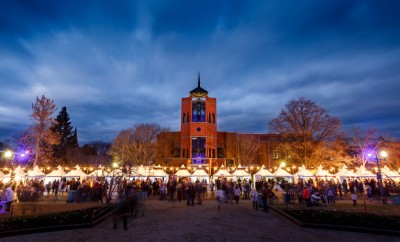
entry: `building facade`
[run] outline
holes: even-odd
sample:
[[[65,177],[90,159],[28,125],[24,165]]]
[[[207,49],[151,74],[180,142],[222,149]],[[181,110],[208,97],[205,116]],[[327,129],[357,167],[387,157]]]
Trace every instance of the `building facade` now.
[[[164,138],[169,140],[171,152],[169,157],[164,157],[161,162],[165,165],[178,166],[183,165],[195,167],[200,165],[212,168],[221,166],[232,167],[239,165],[266,165],[273,168],[281,157],[276,151],[275,147],[279,138],[277,135],[267,134],[242,134],[234,132],[219,132],[217,129],[218,120],[217,107],[217,99],[208,96],[208,92],[201,86],[200,73],[197,82],[197,87],[190,91],[188,97],[183,97],[181,101],[181,130],[176,132],[170,132],[161,134]],[[243,154],[238,153],[239,140],[249,140],[254,143],[253,151],[247,155],[246,164],[244,164]]]

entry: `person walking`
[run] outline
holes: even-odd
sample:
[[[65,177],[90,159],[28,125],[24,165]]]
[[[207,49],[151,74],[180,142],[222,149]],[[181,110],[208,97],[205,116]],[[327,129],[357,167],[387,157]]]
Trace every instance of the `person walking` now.
[[[129,207],[128,205],[127,194],[123,194],[125,193],[122,191],[119,192],[119,197],[117,202],[115,212],[113,218],[113,228],[116,229],[117,229],[117,223],[119,219],[122,219],[124,228],[124,230],[127,230],[128,229],[127,224],[127,219]]]

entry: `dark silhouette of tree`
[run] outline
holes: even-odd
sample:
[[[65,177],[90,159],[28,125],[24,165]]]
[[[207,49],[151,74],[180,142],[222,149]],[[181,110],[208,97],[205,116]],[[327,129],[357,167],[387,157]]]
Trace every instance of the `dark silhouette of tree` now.
[[[51,129],[54,133],[56,133],[59,139],[59,143],[57,145],[53,145],[54,158],[65,164],[69,162],[68,161],[70,156],[69,152],[74,152],[79,145],[77,139],[77,129],[73,130],[68,112],[66,107],[64,106],[59,113],[55,120],[55,122]]]
[[[287,140],[280,145],[280,146],[292,161],[298,165],[318,165],[325,157],[327,142],[332,142],[336,140],[340,133],[341,125],[341,121],[338,119],[329,115],[327,110],[319,106],[312,101],[301,98],[297,100],[291,100],[280,113],[278,117],[269,122],[269,128],[271,132],[280,134]]]

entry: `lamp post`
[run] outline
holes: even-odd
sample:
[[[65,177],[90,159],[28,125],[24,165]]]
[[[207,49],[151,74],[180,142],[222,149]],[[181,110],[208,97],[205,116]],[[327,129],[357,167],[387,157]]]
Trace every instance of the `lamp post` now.
[[[379,158],[378,153],[375,158],[375,159],[377,166],[378,170],[377,174],[377,178],[380,189],[381,197],[382,204],[386,204],[387,203],[386,200],[385,193],[384,195],[383,188],[382,175],[381,171],[380,162],[381,160],[385,160],[387,156],[387,152],[385,151],[381,151],[380,154],[381,158]],[[370,157],[372,157],[372,155],[370,154],[367,155]]]
[[[4,156],[6,159],[10,159],[11,162],[10,163],[11,168],[10,173],[10,182],[9,180],[10,184],[14,179],[15,178],[14,167],[14,162],[15,154],[14,152],[10,150],[6,150],[5,152],[4,150]]]

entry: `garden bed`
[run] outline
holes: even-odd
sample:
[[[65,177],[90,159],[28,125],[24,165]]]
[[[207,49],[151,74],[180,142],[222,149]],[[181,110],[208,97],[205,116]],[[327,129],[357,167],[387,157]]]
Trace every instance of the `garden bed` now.
[[[374,233],[379,233],[400,235],[400,216],[382,216],[374,214],[367,214],[338,211],[318,210],[314,209],[310,210],[292,210],[282,209],[281,212],[290,217],[296,223],[303,227],[309,227],[329,229],[345,230],[354,231]]]
[[[111,207],[95,207],[93,208],[89,208],[66,212],[28,216],[13,217],[0,219],[0,236],[6,236],[16,234],[38,232],[51,231],[67,229],[85,228],[94,226],[99,221],[106,217],[111,211]]]

